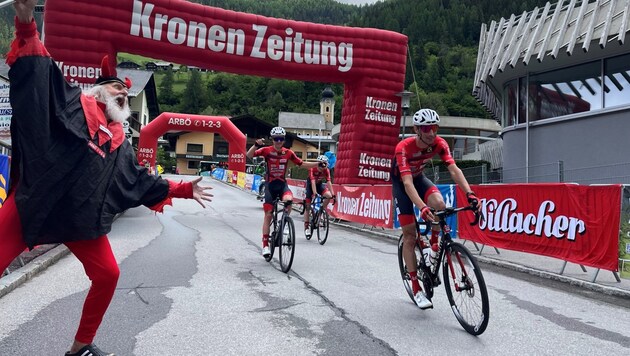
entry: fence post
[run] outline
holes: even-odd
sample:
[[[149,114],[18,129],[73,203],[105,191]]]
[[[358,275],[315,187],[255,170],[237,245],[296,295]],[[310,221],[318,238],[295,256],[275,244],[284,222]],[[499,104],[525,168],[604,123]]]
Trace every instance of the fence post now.
[[[484,163],[481,167],[481,182],[482,184],[486,184],[487,182],[487,173],[488,175],[487,168],[487,167]]]
[[[559,160],[558,163],[558,178],[559,182],[564,182],[564,164],[562,160]]]

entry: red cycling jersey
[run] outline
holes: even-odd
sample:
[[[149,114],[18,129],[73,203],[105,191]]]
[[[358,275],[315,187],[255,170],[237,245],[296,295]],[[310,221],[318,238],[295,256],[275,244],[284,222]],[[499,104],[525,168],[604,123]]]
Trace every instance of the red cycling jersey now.
[[[311,181],[315,181],[316,184],[324,183],[331,180],[330,176],[330,172],[328,168],[325,168],[320,171],[317,166],[309,170],[309,175],[308,179]]]
[[[438,154],[442,160],[448,165],[454,164],[455,162],[450,153],[449,147],[447,143],[443,138],[436,136],[433,144],[426,148],[421,149],[417,146],[415,137],[410,137],[403,140],[397,144],[395,151],[395,160],[392,174],[400,179],[406,175],[412,175],[414,178],[422,174],[425,165],[430,162],[432,157]]]
[[[301,167],[303,161],[291,150],[283,147],[280,151],[276,151],[273,146],[267,146],[256,150],[253,156],[261,156],[265,159],[267,166],[267,181],[270,182],[275,180],[286,181],[285,176],[289,160]]]

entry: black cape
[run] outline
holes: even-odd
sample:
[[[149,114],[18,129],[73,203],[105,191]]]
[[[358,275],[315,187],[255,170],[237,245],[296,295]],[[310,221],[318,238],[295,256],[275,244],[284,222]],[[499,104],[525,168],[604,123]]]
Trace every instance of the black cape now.
[[[68,84],[52,58],[43,56],[19,57],[10,69],[10,100],[13,110],[11,127],[12,143],[12,178],[18,180],[15,189],[15,199],[23,230],[23,240],[29,248],[42,244],[94,239],[109,232],[115,215],[127,209],[141,205],[153,206],[167,198],[169,186],[167,181],[149,174],[146,168],[139,166],[133,149],[126,139],[117,149],[110,153],[111,140],[99,147],[105,153],[103,157],[87,145],[91,141],[98,146],[98,137],[90,137],[84,112],[81,103],[81,89]]]

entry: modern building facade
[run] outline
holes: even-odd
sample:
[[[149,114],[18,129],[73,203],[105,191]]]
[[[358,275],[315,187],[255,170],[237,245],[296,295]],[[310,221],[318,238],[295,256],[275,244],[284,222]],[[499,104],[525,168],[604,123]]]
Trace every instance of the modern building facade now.
[[[582,184],[613,183],[630,183],[630,69],[630,0],[610,1],[564,0],[554,4],[550,4],[482,26],[473,94],[502,125],[503,150],[503,182],[574,182]]]

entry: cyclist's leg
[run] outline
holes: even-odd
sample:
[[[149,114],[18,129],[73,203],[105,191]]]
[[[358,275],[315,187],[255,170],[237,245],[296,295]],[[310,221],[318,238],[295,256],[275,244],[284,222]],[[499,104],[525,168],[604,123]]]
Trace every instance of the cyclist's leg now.
[[[282,190],[281,200],[286,203],[287,202],[292,202],[293,198],[293,196],[292,192],[288,186],[288,184],[285,180],[283,189]],[[290,214],[291,210],[291,205],[288,205],[287,209],[287,213]]]
[[[304,227],[305,235],[311,234],[310,233],[309,227],[310,215],[310,211],[311,197],[313,194],[310,180],[307,180],[306,185],[306,190],[305,194],[306,196],[304,202]]]
[[[322,208],[325,211],[332,197],[332,195],[325,183],[320,183],[317,187],[317,193],[321,195],[323,199]]]
[[[410,277],[414,295],[422,290],[417,277],[417,264],[415,252],[416,239],[417,235],[415,220],[414,206],[404,190],[403,184],[398,180],[393,180],[392,187],[393,196],[398,212],[398,217],[403,233],[403,259]]]
[[[446,207],[442,195],[437,187],[427,177],[422,174],[414,180],[414,185],[423,201],[430,207],[436,210],[444,210]],[[439,225],[432,225],[431,232],[430,242],[433,249],[437,250],[438,239],[440,233],[440,229]]]
[[[270,232],[270,226],[272,219],[273,201],[276,195],[277,189],[274,189],[276,186],[275,182],[266,182],[267,186],[265,190],[264,205],[263,203],[264,217],[262,231],[262,242],[263,248],[268,247],[268,240]]]

